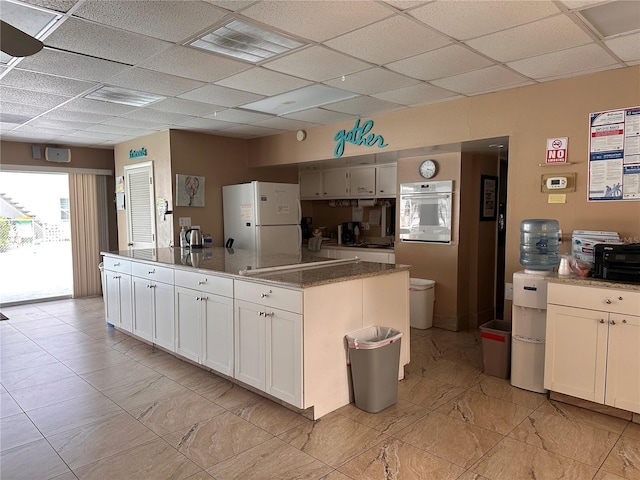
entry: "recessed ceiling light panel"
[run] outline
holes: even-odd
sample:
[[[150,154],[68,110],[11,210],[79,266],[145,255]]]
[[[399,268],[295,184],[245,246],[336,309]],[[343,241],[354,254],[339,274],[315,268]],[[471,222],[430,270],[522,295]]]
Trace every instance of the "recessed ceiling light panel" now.
[[[189,43],[190,46],[218,53],[240,59],[253,63],[258,63],[264,60],[303,46],[303,44],[289,37],[265,30],[254,25],[237,20],[234,20]]]
[[[635,0],[619,0],[587,8],[579,11],[579,13],[593,28],[598,33],[604,38],[640,30],[640,4]]]
[[[85,95],[85,98],[90,99],[104,101],[108,102],[139,107],[145,106],[155,102],[167,98],[165,97],[148,93],[109,86],[105,86]]]

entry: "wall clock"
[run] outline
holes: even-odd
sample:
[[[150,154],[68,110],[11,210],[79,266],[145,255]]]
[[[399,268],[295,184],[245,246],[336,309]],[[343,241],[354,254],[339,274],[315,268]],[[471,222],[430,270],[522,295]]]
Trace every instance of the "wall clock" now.
[[[302,141],[305,140],[306,136],[306,131],[302,130],[298,130],[296,134],[296,137],[298,141]]]
[[[428,179],[434,177],[437,171],[437,165],[434,160],[428,159],[430,160],[425,160],[420,164],[419,171],[420,175],[424,178]]]

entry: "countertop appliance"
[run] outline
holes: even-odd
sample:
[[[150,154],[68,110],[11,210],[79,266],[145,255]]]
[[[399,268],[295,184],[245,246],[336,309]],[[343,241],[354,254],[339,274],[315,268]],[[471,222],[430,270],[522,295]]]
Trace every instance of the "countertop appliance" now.
[[[600,243],[595,245],[594,250],[594,257],[595,263],[593,276],[596,278],[634,283],[640,283],[640,243],[626,244],[617,245],[613,244]]]
[[[453,180],[444,181],[405,183],[400,185],[399,229],[399,238],[403,241],[412,241],[442,243],[451,243],[452,210]]]
[[[224,235],[227,240],[234,239],[234,248],[247,249],[262,253],[277,253],[300,254],[302,241],[300,195],[299,184],[293,184],[251,181],[253,182],[235,185],[223,186],[223,201]]]
[[[341,226],[341,245],[351,245],[356,243],[356,228],[360,229],[359,228],[359,222],[344,222]]]
[[[185,234],[187,245],[187,247],[192,248],[203,248],[203,243],[204,243],[202,234],[199,228],[192,228],[187,230]]]
[[[523,271],[513,273],[512,339],[511,354],[511,385],[534,392],[545,393],[548,391],[544,387],[544,366],[546,331],[547,281],[543,278],[549,272],[528,273]]]

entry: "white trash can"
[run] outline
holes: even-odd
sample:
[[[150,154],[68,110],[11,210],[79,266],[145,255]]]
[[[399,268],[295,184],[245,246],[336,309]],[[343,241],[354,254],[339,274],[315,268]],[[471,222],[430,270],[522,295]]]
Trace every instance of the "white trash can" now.
[[[433,313],[434,299],[435,281],[426,279],[410,278],[410,323],[411,327],[419,329],[427,329],[432,327],[433,323]]]

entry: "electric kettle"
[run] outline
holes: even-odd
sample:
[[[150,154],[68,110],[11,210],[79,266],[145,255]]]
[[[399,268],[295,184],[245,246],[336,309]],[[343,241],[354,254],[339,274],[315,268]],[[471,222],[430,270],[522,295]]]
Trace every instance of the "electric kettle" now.
[[[203,239],[201,231],[197,228],[196,228],[186,230],[186,234],[187,246],[190,248],[203,248]]]

